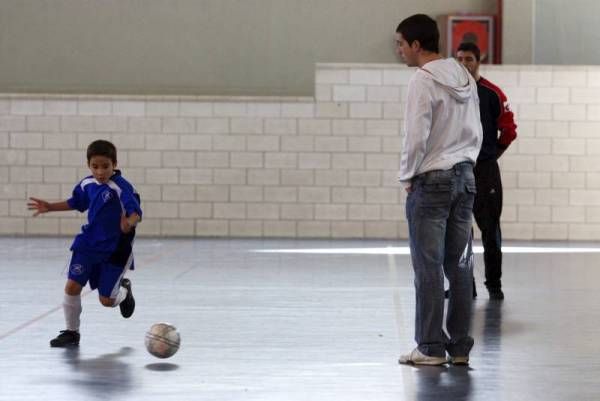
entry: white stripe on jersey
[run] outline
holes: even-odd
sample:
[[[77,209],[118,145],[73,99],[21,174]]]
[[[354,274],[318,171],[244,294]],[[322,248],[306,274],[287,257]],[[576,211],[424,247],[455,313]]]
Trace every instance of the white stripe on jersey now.
[[[94,178],[87,178],[83,180],[82,180],[80,184],[81,189],[84,190],[85,186],[86,186],[89,184],[94,183],[98,185],[101,185],[99,181],[98,181]]]
[[[99,181],[94,178],[89,177],[81,181],[80,186],[82,190],[89,184],[93,183],[98,185],[102,185]],[[122,189],[112,180],[108,180],[107,184],[110,188],[116,191],[120,199],[122,191]]]
[[[110,180],[109,180],[107,184],[110,188],[116,191],[119,197],[120,204],[122,209],[122,213],[124,214],[126,213],[123,202],[121,200],[121,195],[122,191],[121,189],[114,181]]]
[[[122,191],[121,189],[114,181],[110,180],[107,183],[108,186],[112,189],[116,191],[120,199]]]
[[[114,181],[110,180],[107,183],[108,186],[116,192],[117,192],[123,213],[125,213],[125,210],[123,202],[122,203],[121,198],[122,190]],[[86,186],[93,183],[98,185],[102,185],[98,180],[92,177],[85,179],[81,181],[80,186],[83,191],[85,187]]]
[[[121,195],[122,191],[121,189],[114,181],[110,180],[109,180],[107,184],[110,188],[116,191],[118,195],[120,204],[121,205],[122,213],[125,214],[126,212],[123,202],[121,200]]]

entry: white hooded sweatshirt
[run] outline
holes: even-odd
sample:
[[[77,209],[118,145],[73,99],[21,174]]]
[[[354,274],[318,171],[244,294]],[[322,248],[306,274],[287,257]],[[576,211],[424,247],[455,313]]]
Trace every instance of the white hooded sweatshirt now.
[[[447,170],[457,163],[465,161],[475,162],[479,153],[482,141],[482,132],[476,83],[466,68],[453,59],[439,59],[427,63],[416,71],[409,82],[405,118],[405,134],[402,151],[398,179],[404,187],[410,187],[412,177],[433,170]]]

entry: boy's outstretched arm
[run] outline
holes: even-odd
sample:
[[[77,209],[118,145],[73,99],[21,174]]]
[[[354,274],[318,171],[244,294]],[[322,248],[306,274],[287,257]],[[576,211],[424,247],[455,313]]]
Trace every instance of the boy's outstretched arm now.
[[[41,199],[30,197],[30,201],[27,203],[28,207],[28,210],[36,210],[32,217],[36,217],[40,214],[46,213],[52,211],[66,211],[74,209],[69,205],[67,201],[63,201],[51,203]]]

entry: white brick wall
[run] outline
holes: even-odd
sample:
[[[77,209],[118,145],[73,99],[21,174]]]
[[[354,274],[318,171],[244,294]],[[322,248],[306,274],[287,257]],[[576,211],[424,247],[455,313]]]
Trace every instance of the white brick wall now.
[[[55,200],[66,196],[85,173],[85,148],[89,142],[100,137],[113,141],[119,149],[119,166],[141,193],[145,216],[139,235],[276,237],[407,238],[407,228],[404,216],[405,194],[394,184],[402,142],[406,87],[414,70],[398,65],[356,64],[317,64],[314,99],[290,98],[135,96],[92,96],[0,95],[0,235],[72,235],[80,228],[83,217],[74,211],[32,218],[24,206],[29,195]],[[596,240],[600,233],[600,67],[536,66],[485,66],[481,73],[505,91],[517,118],[519,136],[500,161],[505,191],[503,234],[505,239]]]

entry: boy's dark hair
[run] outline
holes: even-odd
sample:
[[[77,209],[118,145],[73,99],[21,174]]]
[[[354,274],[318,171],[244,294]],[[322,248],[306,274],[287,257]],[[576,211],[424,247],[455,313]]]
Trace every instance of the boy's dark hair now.
[[[88,164],[93,156],[103,156],[109,158],[115,165],[117,161],[117,151],[115,146],[111,142],[104,140],[96,140],[89,145],[87,149],[87,158]]]
[[[428,51],[439,53],[439,40],[440,36],[437,24],[432,18],[424,14],[415,14],[403,20],[398,26],[396,32],[401,34],[403,39],[410,45],[415,41],[419,41],[421,48]]]
[[[480,61],[481,53],[480,49],[479,48],[475,43],[469,42],[463,42],[458,46],[457,51],[467,51],[473,53],[475,57],[478,62]]]

